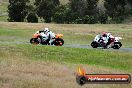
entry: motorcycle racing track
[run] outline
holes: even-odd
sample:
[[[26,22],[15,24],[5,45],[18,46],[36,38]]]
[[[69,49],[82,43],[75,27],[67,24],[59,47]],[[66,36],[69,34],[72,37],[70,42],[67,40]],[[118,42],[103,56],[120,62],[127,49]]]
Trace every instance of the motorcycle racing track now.
[[[68,47],[77,48],[82,48],[93,49],[91,46],[87,45],[83,45],[71,44],[73,45],[68,44],[66,45],[64,45],[64,47]],[[120,49],[111,49],[113,48],[107,49],[103,49],[106,50],[110,50],[117,51],[115,50],[124,51],[132,52],[132,48],[121,47]],[[96,48],[98,49],[102,49],[101,46],[100,48]]]
[[[86,45],[72,44],[64,44],[62,47],[77,48],[81,48],[90,49],[95,49],[90,46],[91,45]],[[110,50],[113,51],[111,50],[116,51],[123,51],[132,52],[132,48],[128,47],[122,47],[119,49],[111,49],[113,48],[107,49],[103,49],[106,50]],[[0,44],[31,44],[28,42],[0,42]],[[96,48],[98,49],[102,49],[101,46],[100,48]],[[45,46],[44,44],[43,46]],[[60,47],[62,46],[58,46]],[[56,45],[56,47],[57,47],[57,46]]]
[[[86,45],[72,44],[64,44],[62,47],[77,48],[81,48],[90,49],[95,49],[90,46],[91,45]],[[110,50],[113,51],[111,50],[116,51],[123,51],[132,52],[132,48],[128,47],[122,47],[119,49],[111,49],[113,48],[105,49],[103,50]],[[28,42],[0,42],[0,44],[31,44]],[[102,49],[100,46],[99,48],[95,48],[98,49]],[[43,46],[45,46],[44,44]],[[60,47],[62,46],[58,46]],[[56,47],[57,47],[57,46],[56,45]]]

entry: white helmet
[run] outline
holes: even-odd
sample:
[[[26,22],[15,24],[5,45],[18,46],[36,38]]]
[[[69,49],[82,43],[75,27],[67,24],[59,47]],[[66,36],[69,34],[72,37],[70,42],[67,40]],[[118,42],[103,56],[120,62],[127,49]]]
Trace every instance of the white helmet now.
[[[49,28],[44,28],[44,33],[48,33],[49,32]]]

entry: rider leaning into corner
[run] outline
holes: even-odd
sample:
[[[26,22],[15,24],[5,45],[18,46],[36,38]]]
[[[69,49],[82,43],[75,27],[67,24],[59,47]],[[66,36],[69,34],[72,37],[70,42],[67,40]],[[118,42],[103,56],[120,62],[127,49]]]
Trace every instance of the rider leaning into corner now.
[[[110,45],[115,41],[115,37],[110,33],[107,33],[108,41],[106,45],[106,47],[110,47],[108,46]]]
[[[104,48],[108,48],[108,47],[114,40],[114,36],[110,35],[112,34],[110,33],[103,32],[101,36],[103,40],[104,44],[104,46],[103,44]]]
[[[49,28],[45,28],[44,31],[45,36],[46,34],[46,41],[48,41],[50,45],[51,45],[51,44],[55,39],[55,35],[51,30],[50,32]]]
[[[54,41],[55,37],[55,35],[51,30],[50,32],[49,28],[45,28],[42,30],[40,30],[35,33],[36,34],[40,34],[40,39],[43,41],[45,41],[49,44],[47,45],[52,45],[50,44]]]

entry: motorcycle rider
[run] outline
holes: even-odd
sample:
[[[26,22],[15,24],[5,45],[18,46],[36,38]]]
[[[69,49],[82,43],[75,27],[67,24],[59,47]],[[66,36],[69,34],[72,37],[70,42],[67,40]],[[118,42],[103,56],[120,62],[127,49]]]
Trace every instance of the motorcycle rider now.
[[[102,34],[102,38],[104,41],[104,48],[107,48],[108,46],[109,45],[113,42],[115,38],[113,38],[115,37],[110,34],[112,33],[108,33],[104,32]]]
[[[106,48],[108,46],[106,46],[108,42],[108,38],[107,34],[109,33],[103,32],[101,35],[101,39],[103,40],[102,43],[103,43],[103,47]]]
[[[49,28],[44,28],[44,31],[43,29],[45,36],[46,34],[46,40],[51,46],[51,44],[55,39],[55,35],[51,30],[50,32]]]
[[[108,41],[106,45],[106,46],[111,45],[112,42],[114,42],[115,38],[111,33],[107,33],[107,35],[108,39],[107,37]]]
[[[41,43],[45,41],[46,41],[46,35],[44,34],[44,30],[39,30],[34,34],[39,34],[40,35],[39,38],[41,39]]]

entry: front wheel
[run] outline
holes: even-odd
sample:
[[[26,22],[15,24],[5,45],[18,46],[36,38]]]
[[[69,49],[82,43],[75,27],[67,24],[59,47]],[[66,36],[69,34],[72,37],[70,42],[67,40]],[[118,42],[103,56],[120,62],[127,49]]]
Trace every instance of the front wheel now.
[[[121,42],[115,42],[113,48],[114,49],[118,49],[122,46]]]
[[[51,45],[60,46],[62,46],[64,44],[64,40],[60,38],[56,38],[55,41],[53,41]]]
[[[31,44],[35,44],[35,45],[39,44],[38,38],[31,38],[30,41]]]
[[[91,43],[91,45],[93,48],[97,48],[98,47],[98,43],[94,41]]]

